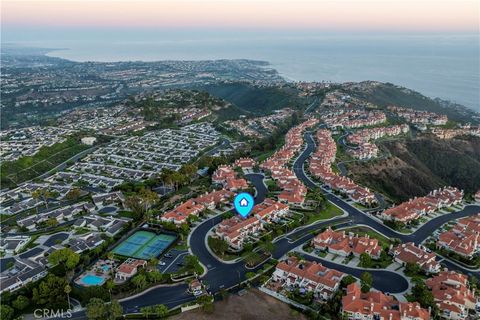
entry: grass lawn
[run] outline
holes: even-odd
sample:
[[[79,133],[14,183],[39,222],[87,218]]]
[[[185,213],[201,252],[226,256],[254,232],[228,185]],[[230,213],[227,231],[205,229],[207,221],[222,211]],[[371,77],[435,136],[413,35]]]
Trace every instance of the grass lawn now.
[[[353,206],[361,210],[362,210],[371,209],[358,203],[354,203]]]
[[[1,181],[3,187],[12,187],[24,181],[35,178],[53,168],[57,165],[67,160],[76,154],[89,148],[90,147],[81,143],[79,136],[70,136],[64,142],[55,144],[49,147],[46,146],[39,149],[37,153],[32,156],[26,156],[14,161],[7,161],[2,163],[1,168]]]
[[[38,238],[40,235],[33,235],[28,243],[21,249],[19,253],[21,253],[33,248],[37,246],[38,244],[35,243],[35,242]]]
[[[333,218],[333,217],[341,215],[343,213],[342,210],[337,207],[329,202],[328,202],[325,209],[320,211],[321,212],[316,213],[310,217],[306,223],[306,224],[310,224],[319,220],[323,220]]]
[[[272,150],[267,152],[257,155],[259,156],[256,156],[257,162],[262,162],[264,161],[273,154],[276,150]],[[253,156],[254,158],[256,157],[254,156]]]
[[[123,217],[130,218],[134,219],[135,215],[131,211],[127,211],[121,210],[122,211],[118,211],[117,215]]]

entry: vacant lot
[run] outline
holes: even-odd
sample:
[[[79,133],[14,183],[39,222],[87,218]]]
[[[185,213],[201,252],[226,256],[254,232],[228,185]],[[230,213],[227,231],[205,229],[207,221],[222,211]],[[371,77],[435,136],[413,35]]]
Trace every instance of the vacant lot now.
[[[226,300],[214,303],[215,309],[213,313],[207,314],[200,309],[190,311],[170,318],[177,320],[236,320],[240,319],[244,320],[261,319],[290,320],[306,319],[304,315],[291,309],[288,305],[256,289],[251,289],[244,296],[233,295],[229,296]]]

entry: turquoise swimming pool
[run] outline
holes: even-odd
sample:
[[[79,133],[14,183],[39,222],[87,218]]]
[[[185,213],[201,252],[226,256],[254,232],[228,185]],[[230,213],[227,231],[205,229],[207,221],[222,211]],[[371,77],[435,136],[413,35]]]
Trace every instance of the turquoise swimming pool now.
[[[81,283],[86,286],[91,286],[102,285],[105,281],[106,280],[102,277],[94,275],[89,275],[91,274],[83,276],[80,280],[81,282]]]

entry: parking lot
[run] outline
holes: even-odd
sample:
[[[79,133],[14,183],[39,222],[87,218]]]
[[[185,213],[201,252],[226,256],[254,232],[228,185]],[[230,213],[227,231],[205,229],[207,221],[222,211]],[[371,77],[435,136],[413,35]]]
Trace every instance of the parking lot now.
[[[183,260],[186,255],[188,255],[188,250],[183,250],[175,249],[175,248],[170,250],[162,256],[161,255],[160,261],[158,266],[158,270],[163,273],[173,273],[179,270],[183,265]],[[166,265],[160,265],[164,263]]]

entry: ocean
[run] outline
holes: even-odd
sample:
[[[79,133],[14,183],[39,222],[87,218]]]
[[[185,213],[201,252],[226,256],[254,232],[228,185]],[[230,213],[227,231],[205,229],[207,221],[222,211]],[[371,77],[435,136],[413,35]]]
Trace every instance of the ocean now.
[[[246,58],[268,61],[281,75],[290,80],[301,81],[328,81],[337,82],[375,80],[397,84],[417,91],[429,97],[437,97],[461,104],[480,112],[480,42],[478,34],[415,35],[385,34],[380,35],[366,34],[357,35],[335,34],[259,34],[251,33],[247,36],[228,33],[211,35],[198,33],[193,38],[191,34],[147,36],[130,33],[120,37],[104,38],[100,35],[73,40],[54,40],[36,44],[43,47],[65,49],[52,51],[48,55],[78,61],[115,61],[138,60],[148,61],[165,60],[190,60]]]

